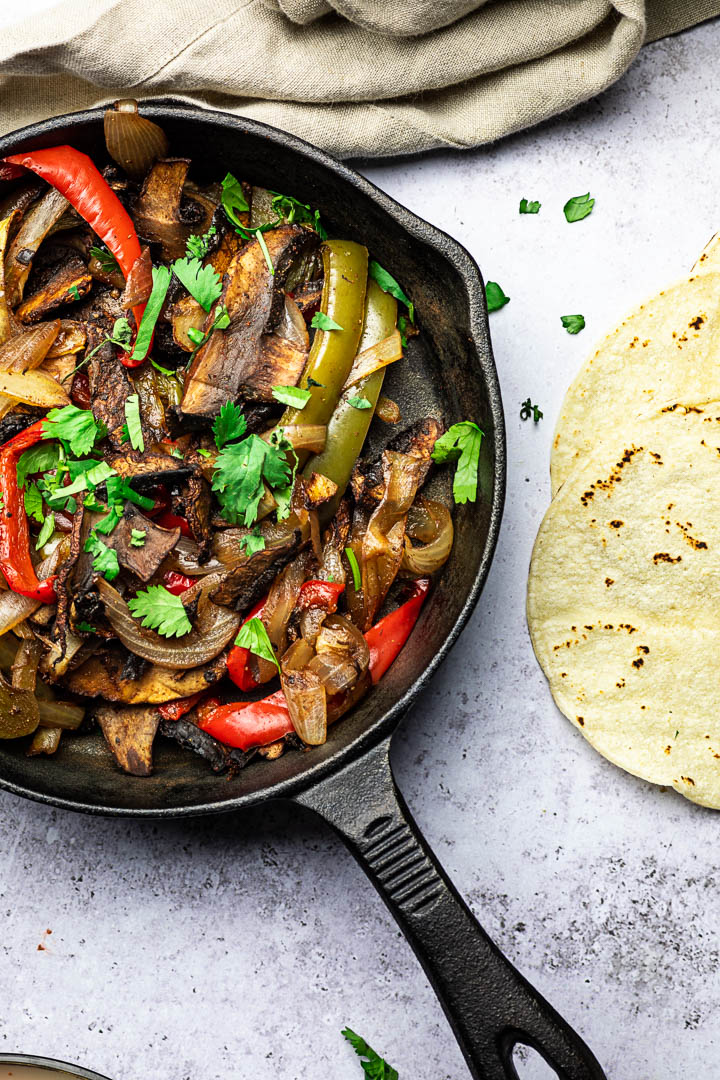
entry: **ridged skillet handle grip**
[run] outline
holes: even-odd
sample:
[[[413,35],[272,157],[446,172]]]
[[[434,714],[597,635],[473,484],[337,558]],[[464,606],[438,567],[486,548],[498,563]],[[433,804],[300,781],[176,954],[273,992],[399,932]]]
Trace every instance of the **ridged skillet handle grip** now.
[[[518,1080],[512,1057],[513,1046],[519,1042],[536,1049],[562,1080],[605,1080],[605,1074],[587,1046],[565,1021],[502,955],[475,919],[426,844],[395,785],[389,760],[389,739],[341,770],[295,798],[327,821],[339,833],[384,899],[419,959],[445,1010],[472,1074],[478,1080]]]

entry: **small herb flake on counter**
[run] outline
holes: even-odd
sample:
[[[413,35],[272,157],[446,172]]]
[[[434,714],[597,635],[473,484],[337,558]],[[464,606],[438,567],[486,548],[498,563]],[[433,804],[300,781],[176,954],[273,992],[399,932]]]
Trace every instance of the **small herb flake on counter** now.
[[[359,410],[363,410],[372,408],[372,404],[368,399],[361,396],[353,396],[348,399],[348,404],[352,407]]]
[[[280,672],[280,666],[264,625],[261,619],[257,616],[249,619],[242,625],[234,644],[238,647],[247,649],[253,654],[274,664]]]
[[[329,316],[322,312],[316,312],[311,321],[310,326],[315,329],[326,331],[343,330],[344,328]]]
[[[146,358],[152,339],[156,323],[165,300],[172,276],[171,270],[166,265],[152,268],[153,287],[142,317],[130,358],[132,366],[137,366]]]
[[[536,425],[544,415],[537,405],[532,404],[531,400],[529,397],[526,401],[522,403],[520,414],[521,420],[526,420],[532,417]]]
[[[132,547],[143,547],[146,539],[146,531],[133,528],[131,530],[131,538],[130,542]]]
[[[570,335],[577,335],[585,326],[585,320],[583,315],[568,315],[560,317],[562,325]]]
[[[40,550],[50,539],[55,529],[55,517],[54,512],[50,511],[44,518],[42,526],[35,545],[36,550]]]
[[[240,409],[235,403],[228,401],[221,407],[218,415],[213,422],[212,429],[217,448],[221,449],[228,443],[243,437],[247,426],[245,418]]]
[[[352,572],[354,589],[357,592],[361,591],[362,587],[362,582],[360,569],[356,555],[351,547],[346,547],[344,551]]]
[[[485,286],[485,290],[488,312],[492,312],[498,310],[507,304],[511,299],[504,294],[503,290],[499,284],[492,281],[488,281]]]
[[[295,386],[277,385],[272,387],[272,394],[275,399],[282,404],[302,410],[312,396],[310,391]]]
[[[166,637],[182,637],[191,631],[192,627],[185,608],[180,597],[170,592],[162,585],[151,585],[145,590],[138,592],[136,596],[128,601],[128,606],[133,616],[141,619],[141,625]]]
[[[588,216],[592,211],[595,202],[594,198],[590,198],[589,191],[586,195],[571,197],[566,203],[563,210],[567,222],[571,223],[582,220]]]
[[[542,204],[538,201],[532,201],[522,198],[519,205],[519,214],[538,214]]]
[[[78,289],[76,285],[72,285],[69,290],[69,294],[74,301],[80,301],[80,295]]]
[[[241,548],[248,557],[250,557],[266,549],[266,543],[265,538],[261,535],[258,525],[252,532],[241,538],[239,542]]]
[[[118,272],[122,273],[118,262],[114,255],[106,248],[98,246],[92,246],[90,249],[90,255],[96,258],[100,264],[102,271],[107,274]]]
[[[365,1040],[348,1028],[344,1028],[341,1033],[350,1043],[358,1056],[362,1059],[361,1063],[365,1075],[371,1080],[399,1080],[398,1072],[393,1068],[370,1047]]]
[[[58,439],[67,444],[71,453],[80,456],[90,453],[96,440],[106,434],[105,430],[95,419],[91,410],[80,409],[73,405],[69,405],[49,411],[44,421],[43,430],[46,438]],[[35,447],[22,456],[18,465],[18,475],[20,465],[25,457],[34,452],[39,458],[42,452],[40,447]],[[43,468],[52,468],[50,464]]]
[[[456,503],[476,502],[479,456],[483,433],[475,422],[463,421],[453,425],[436,441],[431,454],[432,459],[439,463],[457,461],[453,482],[453,496]]]
[[[201,235],[193,234],[189,236],[186,245],[186,254],[188,258],[203,258],[207,255],[212,239],[216,236],[217,232],[216,226],[211,224],[207,231]]]
[[[93,569],[100,574],[109,582],[115,579],[120,571],[117,554],[115,550],[107,546],[96,534],[94,529],[86,541],[84,547],[85,552],[93,555]]]
[[[222,284],[220,276],[212,265],[203,266],[200,258],[184,258],[174,261],[171,265],[171,270],[180,281],[192,297],[208,312],[221,295],[222,289]]]
[[[132,449],[142,452],[144,452],[145,447],[142,429],[139,404],[139,395],[136,393],[128,396],[125,403],[126,428],[128,436]]]
[[[391,295],[404,304],[408,311],[408,315],[411,323],[414,323],[414,304],[410,300],[394,277],[375,260],[370,260],[368,267],[368,276],[374,279],[383,291]]]

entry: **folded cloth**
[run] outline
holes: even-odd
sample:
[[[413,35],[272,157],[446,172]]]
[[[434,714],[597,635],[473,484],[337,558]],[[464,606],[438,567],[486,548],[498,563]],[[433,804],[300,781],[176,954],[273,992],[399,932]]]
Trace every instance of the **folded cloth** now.
[[[56,115],[127,96],[146,98],[168,95],[258,119],[293,132],[341,156],[380,156],[442,147],[465,148],[480,145],[543,120],[603,91],[625,72],[644,43],[720,14],[720,0],[204,0],[63,0],[48,10],[3,29],[0,39],[0,131],[5,132],[50,115]]]

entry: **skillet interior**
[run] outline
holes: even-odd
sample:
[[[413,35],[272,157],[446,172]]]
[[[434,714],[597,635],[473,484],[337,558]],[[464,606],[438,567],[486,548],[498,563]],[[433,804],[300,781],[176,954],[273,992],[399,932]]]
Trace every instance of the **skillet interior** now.
[[[219,179],[229,170],[255,183],[284,191],[319,208],[328,232],[364,242],[376,259],[391,270],[414,300],[421,334],[410,342],[405,361],[390,370],[385,391],[400,404],[404,423],[431,413],[450,422],[465,418],[477,420],[483,431],[479,502],[455,508],[456,539],[451,559],[439,576],[409,643],[379,685],[332,730],[328,744],[308,753],[290,752],[274,762],[255,762],[234,778],[214,777],[203,761],[163,739],[156,740],[155,775],[143,780],[119,772],[100,734],[67,738],[54,758],[26,758],[21,743],[0,743],[0,785],[17,793],[66,807],[101,813],[164,815],[203,813],[236,808],[264,797],[284,797],[358,754],[392,728],[449,649],[473,608],[487,572],[498,532],[504,494],[505,451],[501,400],[490,347],[482,281],[473,260],[456,242],[407,211],[342,164],[292,136],[242,118],[172,104],[154,103],[142,107],[142,112],[161,123],[170,138],[172,155],[191,157],[194,176]],[[93,155],[97,162],[105,160],[101,109],[50,120],[0,139],[0,156],[28,148],[69,143]]]

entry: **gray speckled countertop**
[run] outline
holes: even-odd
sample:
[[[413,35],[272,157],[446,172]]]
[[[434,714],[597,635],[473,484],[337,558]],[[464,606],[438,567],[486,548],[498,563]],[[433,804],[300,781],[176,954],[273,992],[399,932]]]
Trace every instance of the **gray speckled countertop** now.
[[[524,588],[533,537],[549,497],[547,462],[552,430],[564,389],[592,344],[631,303],[683,273],[720,223],[720,21],[648,47],[627,77],[603,97],[557,120],[486,150],[371,165],[363,169],[378,185],[461,240],[512,299],[490,322],[508,418],[509,490],[502,536],[487,588],[461,641],[396,737],[393,756],[400,786],[431,843],[486,928],[517,965],[584,1034],[613,1080],[658,1080],[717,1075],[720,998],[717,880],[719,817],[624,774],[597,756],[555,709],[532,653],[524,621]],[[235,818],[162,824],[82,818],[1,794],[0,799],[0,1050],[32,1052],[77,1061],[119,1080],[359,1078],[362,1074],[339,1029],[347,1023],[385,1053],[405,1080],[463,1078],[468,1074],[441,1011],[417,963],[372,888],[329,830],[277,807]],[[589,189],[598,201],[590,219],[569,227],[561,214],[564,200]],[[546,413],[538,427],[519,421],[519,403],[530,394]],[[565,334],[558,316],[582,311],[588,328],[576,338]],[[539,217],[519,217],[516,207],[523,196],[543,202]]]

